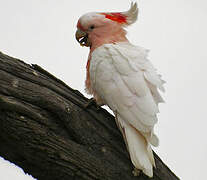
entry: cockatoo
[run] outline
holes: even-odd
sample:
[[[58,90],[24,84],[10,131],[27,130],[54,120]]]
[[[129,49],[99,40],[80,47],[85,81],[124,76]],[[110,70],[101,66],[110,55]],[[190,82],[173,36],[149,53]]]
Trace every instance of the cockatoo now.
[[[126,37],[126,32],[124,28],[132,24],[137,20],[138,10],[136,2],[132,2],[129,10],[125,12],[106,13],[100,12],[93,12],[85,14],[79,18],[77,25],[76,40],[83,46],[91,47],[86,67],[87,71],[85,84],[87,93],[92,95],[98,105],[108,105],[110,109],[114,112],[117,125],[121,132],[130,155],[130,158],[135,168],[150,177],[153,177],[153,167],[155,167],[155,162],[151,146],[158,146],[159,142],[158,138],[154,133],[154,125],[157,123],[158,103],[163,101],[158,90],[164,91],[163,85],[164,81],[160,77],[151,63],[147,58],[148,50],[141,47],[132,45]]]

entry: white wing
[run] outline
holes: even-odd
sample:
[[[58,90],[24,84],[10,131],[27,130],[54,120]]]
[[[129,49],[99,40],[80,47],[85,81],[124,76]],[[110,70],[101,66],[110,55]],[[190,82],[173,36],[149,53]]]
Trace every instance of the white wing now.
[[[116,44],[106,44],[96,49],[92,54],[90,69],[90,76],[92,87],[98,96],[115,112],[125,121],[129,123],[146,137],[150,143],[156,146],[158,145],[158,141],[157,137],[153,133],[153,128],[157,120],[156,114],[158,113],[158,108],[157,104],[163,101],[157,90],[157,88],[164,90],[162,86],[163,82],[152,65],[147,58],[147,50],[139,47],[134,46],[128,43],[120,43]]]

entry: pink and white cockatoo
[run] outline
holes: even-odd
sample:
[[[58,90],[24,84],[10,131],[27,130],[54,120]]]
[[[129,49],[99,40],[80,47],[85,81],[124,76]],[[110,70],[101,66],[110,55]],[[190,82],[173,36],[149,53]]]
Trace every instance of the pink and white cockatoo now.
[[[143,48],[131,44],[126,37],[126,32],[124,28],[134,23],[137,19],[138,12],[137,3],[132,2],[129,10],[125,12],[113,13],[104,13],[94,12],[85,14],[79,18],[77,25],[76,40],[83,46],[90,47],[90,51],[87,64],[87,77],[85,83],[87,92],[92,95],[98,105],[108,105],[115,115],[116,122],[123,136],[130,155],[131,161],[137,170],[142,170],[148,177],[153,177],[153,165],[155,168],[155,163],[151,146],[158,146],[159,141],[157,136],[154,133],[154,126],[157,122],[158,102],[164,102],[158,91],[158,88],[164,92],[163,83],[152,64],[147,58],[148,51]]]

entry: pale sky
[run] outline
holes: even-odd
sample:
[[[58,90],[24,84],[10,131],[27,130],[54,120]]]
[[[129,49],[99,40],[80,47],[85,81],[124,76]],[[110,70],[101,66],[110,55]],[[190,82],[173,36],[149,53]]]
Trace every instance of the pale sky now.
[[[166,103],[160,105],[160,109],[159,120],[155,130],[160,140],[160,146],[154,149],[161,158],[169,167],[173,172],[183,180],[192,180],[207,179],[206,171],[207,153],[206,129],[207,123],[206,121],[207,83],[207,49],[207,1],[203,0],[140,0],[138,3],[140,11],[139,17],[137,23],[128,28],[128,38],[132,43],[146,48],[150,50],[149,58],[167,83],[165,85],[166,93],[163,95]],[[37,64],[41,66],[65,82],[70,86],[85,94],[84,89],[85,69],[88,53],[88,48],[82,48],[75,40],[74,35],[78,18],[84,13],[92,11],[123,11],[128,9],[130,4],[130,0],[89,0],[81,1],[59,0],[0,0],[0,51],[14,57],[20,58],[28,63]],[[26,176],[22,170],[0,158],[0,180],[32,180],[31,176]]]

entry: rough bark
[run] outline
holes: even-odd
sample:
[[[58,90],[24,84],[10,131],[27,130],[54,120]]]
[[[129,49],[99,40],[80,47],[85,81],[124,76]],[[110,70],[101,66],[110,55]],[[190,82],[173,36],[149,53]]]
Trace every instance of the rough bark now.
[[[10,161],[23,168],[23,170],[39,180],[135,180],[150,179],[143,174],[137,178],[132,175],[133,167],[121,135],[115,123],[113,116],[103,109],[97,111],[96,107],[92,106],[86,109],[83,106],[89,101],[79,92],[69,87],[61,81],[37,65],[29,65],[20,60],[8,56],[0,52],[0,156]],[[162,161],[155,153],[156,163],[157,167],[154,171],[154,176],[151,180],[179,180]]]

